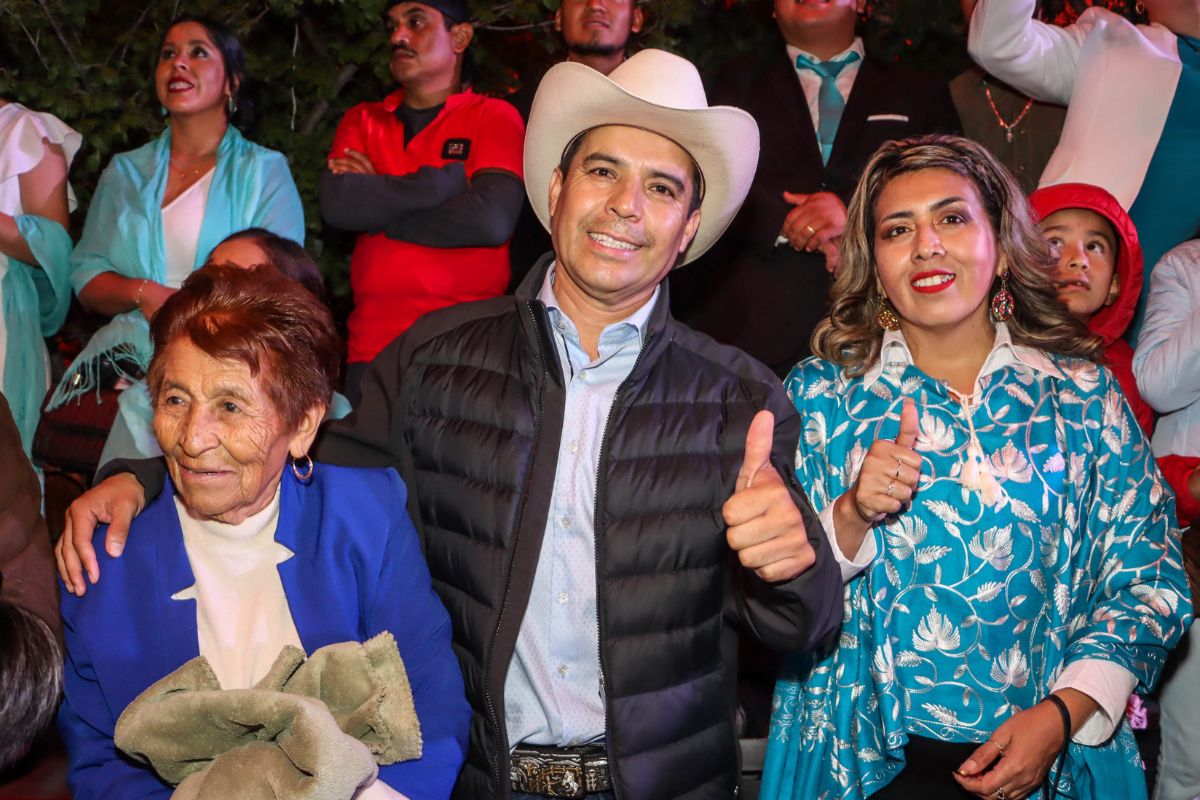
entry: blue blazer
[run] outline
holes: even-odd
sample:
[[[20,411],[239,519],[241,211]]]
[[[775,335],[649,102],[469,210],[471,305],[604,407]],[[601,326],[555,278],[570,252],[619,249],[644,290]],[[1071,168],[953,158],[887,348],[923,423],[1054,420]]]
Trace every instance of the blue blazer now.
[[[297,631],[307,653],[337,641],[363,641],[386,629],[395,637],[409,677],[424,744],[422,759],[379,768],[380,780],[413,799],[448,798],[464,758],[470,716],[459,665],[452,652],[450,620],[432,585],[415,530],[406,511],[406,488],[395,471],[316,465],[311,483],[302,485],[288,469],[284,469],[276,540],[296,554],[277,567]],[[173,790],[149,768],[130,761],[114,747],[113,734],[117,718],[138,693],[199,654],[195,601],[170,599],[172,595],[194,583],[175,506],[173,485],[168,480],[161,495],[135,520],[123,556],[114,560],[103,552],[105,527],[98,528],[94,538],[103,578],[82,597],[61,593],[66,643],[65,697],[58,723],[69,751],[69,785],[76,800],[95,798],[168,798]]]

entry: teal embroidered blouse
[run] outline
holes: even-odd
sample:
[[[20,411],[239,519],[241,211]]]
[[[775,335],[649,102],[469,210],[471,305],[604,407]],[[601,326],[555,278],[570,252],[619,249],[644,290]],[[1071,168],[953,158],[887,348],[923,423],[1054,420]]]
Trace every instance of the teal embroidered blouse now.
[[[1155,682],[1166,654],[1190,623],[1191,610],[1171,495],[1156,468],[1149,448],[1111,372],[1092,363],[1015,347],[1020,356],[983,370],[974,396],[961,400],[906,359],[888,360],[865,376],[849,380],[838,365],[814,358],[801,363],[787,379],[787,388],[806,424],[797,452],[797,475],[818,511],[850,488],[873,440],[897,436],[902,398],[913,397],[921,419],[916,451],[922,458],[922,476],[910,510],[879,523],[873,533],[880,554],[869,568],[846,584],[844,631],[832,651],[792,659],[777,684],[761,798],[862,798],[883,787],[902,769],[908,734],[959,742],[983,742],[1002,721],[1046,696],[1065,665],[1084,659],[1101,659],[1129,670],[1144,690]],[[1099,748],[1072,744],[1062,787],[1066,797],[1136,796],[1146,790],[1129,726],[1123,722],[1116,736]],[[967,488],[963,475],[974,435],[982,452],[983,487]],[[997,347],[1013,347],[1003,326],[997,327]]]

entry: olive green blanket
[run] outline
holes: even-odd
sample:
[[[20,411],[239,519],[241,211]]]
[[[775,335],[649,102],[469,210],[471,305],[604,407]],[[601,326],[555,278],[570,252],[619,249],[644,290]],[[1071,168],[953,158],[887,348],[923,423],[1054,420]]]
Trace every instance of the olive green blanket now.
[[[173,800],[215,800],[236,797],[242,800],[346,800],[377,775],[377,765],[420,758],[422,750],[421,734],[404,665],[391,634],[384,632],[365,643],[347,642],[322,647],[307,658],[299,648],[284,647],[267,675],[250,689],[222,690],[206,658],[196,657],[148,688],[125,709],[117,723],[114,739],[117,747],[136,760],[148,764],[167,782],[177,786]]]

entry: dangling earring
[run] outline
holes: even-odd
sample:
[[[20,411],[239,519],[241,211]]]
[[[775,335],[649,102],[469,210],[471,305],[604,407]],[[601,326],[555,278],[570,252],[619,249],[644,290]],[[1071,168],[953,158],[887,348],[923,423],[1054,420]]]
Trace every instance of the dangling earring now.
[[[1015,307],[1015,300],[1008,288],[1008,270],[1004,269],[1000,275],[1000,288],[992,298],[990,307],[991,317],[996,322],[1005,322],[1012,318]]]
[[[296,478],[302,483],[306,484],[310,483],[315,470],[315,465],[310,456],[306,453],[301,458],[293,458],[291,468]],[[304,467],[300,466],[301,461],[305,462]]]
[[[1144,3],[1140,0],[1135,1],[1135,10],[1137,14],[1145,16],[1146,11]]]
[[[169,114],[168,110],[164,105],[160,105],[160,115],[165,118]]]
[[[880,328],[886,331],[895,331],[899,329],[900,325],[900,319],[888,299],[884,294],[881,288],[877,287],[875,300],[878,306],[875,319]]]
[[[231,116],[236,113],[238,106],[236,99],[233,93],[229,93],[227,96],[227,106],[229,115]]]

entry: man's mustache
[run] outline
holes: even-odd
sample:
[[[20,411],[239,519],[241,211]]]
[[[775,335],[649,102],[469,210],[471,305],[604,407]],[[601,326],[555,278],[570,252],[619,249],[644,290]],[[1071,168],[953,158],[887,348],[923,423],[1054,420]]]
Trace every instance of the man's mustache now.
[[[413,50],[401,44],[397,44],[392,46],[393,54],[400,53],[411,56],[415,56],[417,54]]]

